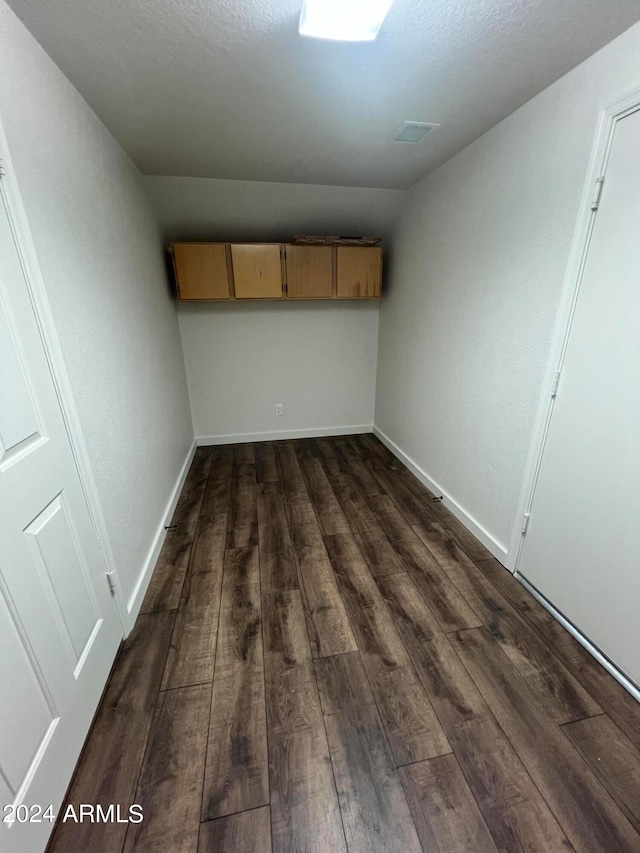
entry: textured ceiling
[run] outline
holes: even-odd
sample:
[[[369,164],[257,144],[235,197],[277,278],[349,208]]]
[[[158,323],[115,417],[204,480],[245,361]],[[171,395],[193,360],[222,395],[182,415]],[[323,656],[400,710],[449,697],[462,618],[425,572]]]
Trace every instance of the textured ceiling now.
[[[360,44],[334,43],[302,38],[296,33],[301,0],[8,0],[11,6],[99,115],[144,173],[324,184],[407,188],[640,18],[640,0],[395,0],[376,42]],[[405,119],[441,123],[419,146],[403,145],[388,141]]]

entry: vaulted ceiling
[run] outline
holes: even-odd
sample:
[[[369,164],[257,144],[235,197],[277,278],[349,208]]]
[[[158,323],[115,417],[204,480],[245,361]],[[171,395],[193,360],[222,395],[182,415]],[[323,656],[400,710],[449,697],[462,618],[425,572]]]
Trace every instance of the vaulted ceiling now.
[[[407,188],[640,18],[640,0],[396,0],[375,43],[335,43],[299,37],[297,29],[301,0],[8,0],[12,7],[105,123],[144,173],[358,186]],[[442,123],[417,146],[388,142],[406,119]]]

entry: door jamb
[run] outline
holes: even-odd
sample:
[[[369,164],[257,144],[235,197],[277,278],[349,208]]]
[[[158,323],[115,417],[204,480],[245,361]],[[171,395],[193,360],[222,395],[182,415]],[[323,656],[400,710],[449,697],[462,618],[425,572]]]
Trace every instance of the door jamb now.
[[[602,110],[600,114],[576,224],[546,367],[526,466],[508,549],[508,570],[517,575],[524,539],[522,520],[530,514],[555,402],[554,389],[557,373],[561,370],[565,354],[597,212],[591,205],[597,180],[604,177],[608,163],[617,122],[640,108],[640,88],[637,87]]]
[[[24,274],[42,342],[45,352],[82,489],[103,564],[105,576],[104,583],[108,582],[106,574],[113,571],[112,577],[118,578],[117,569],[84,438],[72,390],[36,250],[12,161],[4,129],[0,117],[0,197],[4,202],[14,240]],[[131,626],[121,587],[118,582],[113,590],[112,596],[124,638],[128,634]]]

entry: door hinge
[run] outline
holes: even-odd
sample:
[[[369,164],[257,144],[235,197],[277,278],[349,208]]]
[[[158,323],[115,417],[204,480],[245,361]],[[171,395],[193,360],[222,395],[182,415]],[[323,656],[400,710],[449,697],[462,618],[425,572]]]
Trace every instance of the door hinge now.
[[[6,175],[6,171],[3,165],[2,161],[0,161],[0,178],[1,178]]]
[[[598,210],[603,185],[604,177],[601,177],[597,179],[596,178],[594,194],[591,203],[590,207],[592,211]]]
[[[556,371],[554,375],[552,386],[551,395],[552,400],[557,396],[560,377],[560,371]]]
[[[529,522],[530,517],[530,513],[526,512],[524,515],[523,522],[521,530],[523,536],[526,534]]]
[[[109,571],[105,573],[108,583],[111,594],[115,596],[115,588],[117,584],[116,575],[115,571]]]

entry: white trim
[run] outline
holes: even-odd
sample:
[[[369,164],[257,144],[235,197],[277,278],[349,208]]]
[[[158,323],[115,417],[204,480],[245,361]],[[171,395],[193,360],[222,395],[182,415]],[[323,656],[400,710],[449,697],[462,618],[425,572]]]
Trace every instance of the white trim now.
[[[461,506],[449,495],[422,469],[387,436],[374,425],[373,432],[392,453],[434,494],[443,496],[443,503],[458,519],[503,565],[507,555],[507,549],[500,543]]]
[[[640,106],[640,88],[636,88],[621,99],[602,110],[598,120],[596,134],[581,200],[550,349],[541,391],[532,437],[508,548],[508,569],[516,573],[523,547],[522,521],[526,513],[531,511],[539,471],[550,425],[554,403],[552,395],[556,373],[561,370],[595,220],[596,211],[591,209],[596,180],[605,174],[617,121],[634,111]]]
[[[186,480],[196,449],[196,443],[195,438],[186,457],[155,535],[139,576],[127,605],[128,633],[133,627],[139,612],[164,541],[166,534],[166,526],[170,523]]]
[[[322,437],[360,434],[373,432],[375,428],[370,424],[355,425],[278,431],[257,433],[246,433],[222,435],[196,436],[196,442],[198,446],[206,446],[267,441]]]
[[[516,573],[515,577],[540,604],[577,640],[621,685],[636,701],[640,702],[640,689],[605,655],[571,622],[532,584],[522,574]]]
[[[77,411],[72,390],[38,258],[2,124],[0,119],[0,166],[4,166],[4,173],[0,179],[10,222],[24,269],[41,338],[50,369],[79,478],[106,573],[111,571],[117,580],[118,574],[100,501]],[[117,583],[114,590],[113,599],[123,631],[123,636],[128,633],[128,620],[121,585]]]

